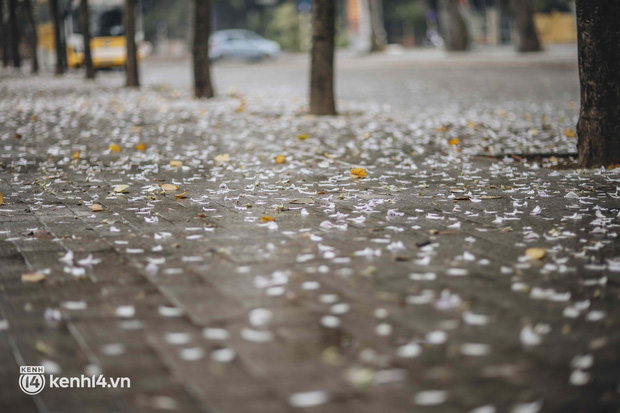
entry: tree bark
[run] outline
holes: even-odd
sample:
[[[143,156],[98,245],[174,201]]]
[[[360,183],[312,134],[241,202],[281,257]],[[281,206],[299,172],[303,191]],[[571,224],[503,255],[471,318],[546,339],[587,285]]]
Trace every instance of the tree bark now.
[[[12,59],[13,67],[17,68],[21,68],[21,58],[19,49],[20,41],[20,34],[17,14],[17,0],[9,0],[10,26],[11,50],[11,55]]]
[[[370,52],[384,51],[386,44],[386,34],[383,19],[383,4],[382,0],[368,0],[369,10],[370,36],[371,34],[370,43]]]
[[[39,71],[39,65],[37,52],[38,46],[38,37],[36,24],[31,0],[24,0],[24,9],[28,22],[31,27],[32,33],[30,40],[30,44],[32,59],[31,73],[36,75]]]
[[[194,82],[194,93],[197,98],[213,98],[215,93],[210,74],[209,43],[211,12],[211,4],[210,0],[192,0],[193,13],[192,14],[192,48],[193,60]]]
[[[136,4],[136,0],[125,0],[124,23],[126,38],[126,87],[130,87],[139,88],[139,79],[137,55],[137,47],[135,39],[136,35],[136,22],[135,18]]]
[[[594,167],[620,164],[620,23],[620,3],[616,0],[577,0],[576,4],[581,102],[580,116],[577,127],[578,139],[579,163],[580,167]]]
[[[61,21],[60,17],[58,4],[58,0],[49,0],[50,13],[51,17],[54,35],[54,41],[56,57],[55,74],[57,75],[61,75],[65,72],[65,67],[64,62],[66,59],[66,49],[63,50],[60,33],[61,29],[64,25],[61,25]],[[63,54],[65,57],[63,60]]]
[[[80,29],[82,33],[83,37],[84,49],[84,64],[86,71],[86,79],[95,79],[95,72],[92,60],[91,50],[90,21],[88,0],[80,0],[79,11],[79,15]]]
[[[440,6],[442,10],[440,12],[443,17],[441,23],[443,27],[442,27],[441,31],[443,34],[446,50],[451,51],[465,51],[469,49],[469,35],[466,23],[460,11],[458,0],[440,0]]]
[[[517,50],[522,53],[529,52],[537,52],[542,50],[541,46],[534,22],[532,0],[511,0],[513,17],[518,37],[517,42]]]
[[[8,67],[10,63],[10,58],[8,32],[7,28],[4,21],[4,0],[0,0],[0,35],[2,38],[2,63],[3,67]]]
[[[310,113],[317,115],[335,115],[336,111],[334,95],[334,57],[335,35],[335,2],[332,0],[315,0],[313,10],[313,31],[312,40],[311,63],[310,106]]]

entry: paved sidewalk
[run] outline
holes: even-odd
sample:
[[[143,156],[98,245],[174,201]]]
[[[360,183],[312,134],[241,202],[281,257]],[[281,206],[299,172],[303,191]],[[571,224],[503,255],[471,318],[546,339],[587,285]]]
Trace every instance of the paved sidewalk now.
[[[75,76],[34,78],[0,75],[0,233],[0,411],[5,412],[404,412],[616,412],[620,408],[619,285],[620,170],[574,170],[563,154],[574,152],[574,106],[563,100],[534,112],[513,102],[489,109],[483,102],[464,113],[454,108],[431,107],[424,113],[387,111],[371,103],[349,102],[342,105],[343,117],[318,119],[304,114],[302,98],[262,94],[226,95],[207,103],[167,89],[124,90],[119,77],[105,74],[92,85]],[[44,365],[48,373],[69,377],[84,374],[131,378],[131,389],[47,389],[31,398],[18,390],[19,365]],[[553,152],[558,156],[535,162],[523,153]]]

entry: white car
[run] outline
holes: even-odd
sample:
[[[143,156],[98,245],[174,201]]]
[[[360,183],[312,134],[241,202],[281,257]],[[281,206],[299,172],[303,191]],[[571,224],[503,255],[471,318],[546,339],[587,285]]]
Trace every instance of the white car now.
[[[247,60],[261,60],[267,58],[275,58],[279,55],[281,50],[280,46],[277,42],[266,39],[255,33],[248,30],[240,29],[230,29],[232,30],[215,31],[210,38],[210,49],[209,53],[211,60],[217,60],[223,58],[227,58]]]

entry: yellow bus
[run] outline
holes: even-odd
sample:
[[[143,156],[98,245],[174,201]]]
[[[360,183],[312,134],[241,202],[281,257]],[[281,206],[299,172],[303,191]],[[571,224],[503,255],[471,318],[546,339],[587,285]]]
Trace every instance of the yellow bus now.
[[[91,43],[91,52],[94,67],[99,69],[106,68],[124,67],[126,62],[126,42],[124,34],[123,19],[124,0],[89,0]],[[80,67],[84,60],[84,43],[79,24],[79,0],[58,0],[61,5],[60,15],[64,18],[64,33],[66,41],[68,67],[73,68]],[[39,57],[43,65],[53,66],[56,60],[53,30],[49,8],[48,0],[38,0],[39,12],[39,20],[37,30],[39,41]],[[143,37],[141,19],[141,7],[138,7],[136,25],[137,29],[136,40],[138,45],[142,44]]]

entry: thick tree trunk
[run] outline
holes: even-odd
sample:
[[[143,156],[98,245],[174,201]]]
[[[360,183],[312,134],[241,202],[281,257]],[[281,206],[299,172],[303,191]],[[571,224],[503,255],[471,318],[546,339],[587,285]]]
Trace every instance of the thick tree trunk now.
[[[334,94],[334,63],[335,29],[335,2],[332,0],[315,0],[313,11],[313,31],[312,40],[311,63],[310,106],[310,113],[317,115],[335,115],[336,113]]]
[[[194,93],[197,98],[211,98],[215,96],[214,88],[211,79],[210,70],[209,47],[210,24],[211,16],[211,4],[210,0],[192,0],[193,11],[192,20],[192,43],[194,79]]]
[[[31,27],[32,33],[30,40],[30,44],[32,59],[31,73],[36,75],[39,71],[39,65],[37,52],[38,44],[38,37],[34,13],[31,0],[24,0],[24,9],[28,22]]]
[[[576,0],[579,59],[579,70],[581,90],[581,109],[577,128],[578,138],[579,164],[583,167],[607,166],[620,163],[620,16],[620,3],[616,0]]]
[[[370,36],[370,52],[384,51],[386,44],[386,34],[383,19],[383,4],[382,0],[368,0],[369,10]]]
[[[11,55],[12,59],[13,67],[17,68],[21,68],[21,58],[19,49],[20,41],[20,35],[18,19],[17,6],[18,8],[17,0],[9,0],[10,26],[11,50]]]
[[[125,0],[124,23],[126,38],[126,87],[139,87],[139,79],[137,55],[137,47],[135,39],[136,35],[136,21],[135,17],[136,5],[136,0]]]
[[[84,64],[86,71],[86,79],[95,79],[95,72],[92,60],[91,49],[90,22],[89,13],[89,9],[88,0],[80,0],[79,11],[80,30],[83,36],[84,50]]]
[[[517,42],[517,47],[518,51],[523,53],[528,52],[537,52],[542,50],[534,22],[532,0],[511,0],[513,17],[518,37]]]
[[[56,55],[56,60],[55,71],[56,75],[61,75],[64,73],[65,69],[64,61],[66,60],[66,49],[63,49],[61,39],[61,28],[65,26],[61,22],[58,4],[58,0],[49,0],[50,13],[53,26],[55,51]]]
[[[443,35],[446,50],[451,51],[465,51],[469,49],[469,35],[466,23],[460,11],[458,0],[440,0],[440,4],[441,8],[440,13],[443,16],[440,22],[442,25],[441,31]]]
[[[4,0],[0,0],[0,34],[2,43],[1,47],[2,47],[2,67],[8,67],[10,63],[10,57],[9,46],[7,25],[5,24],[4,17]]]

